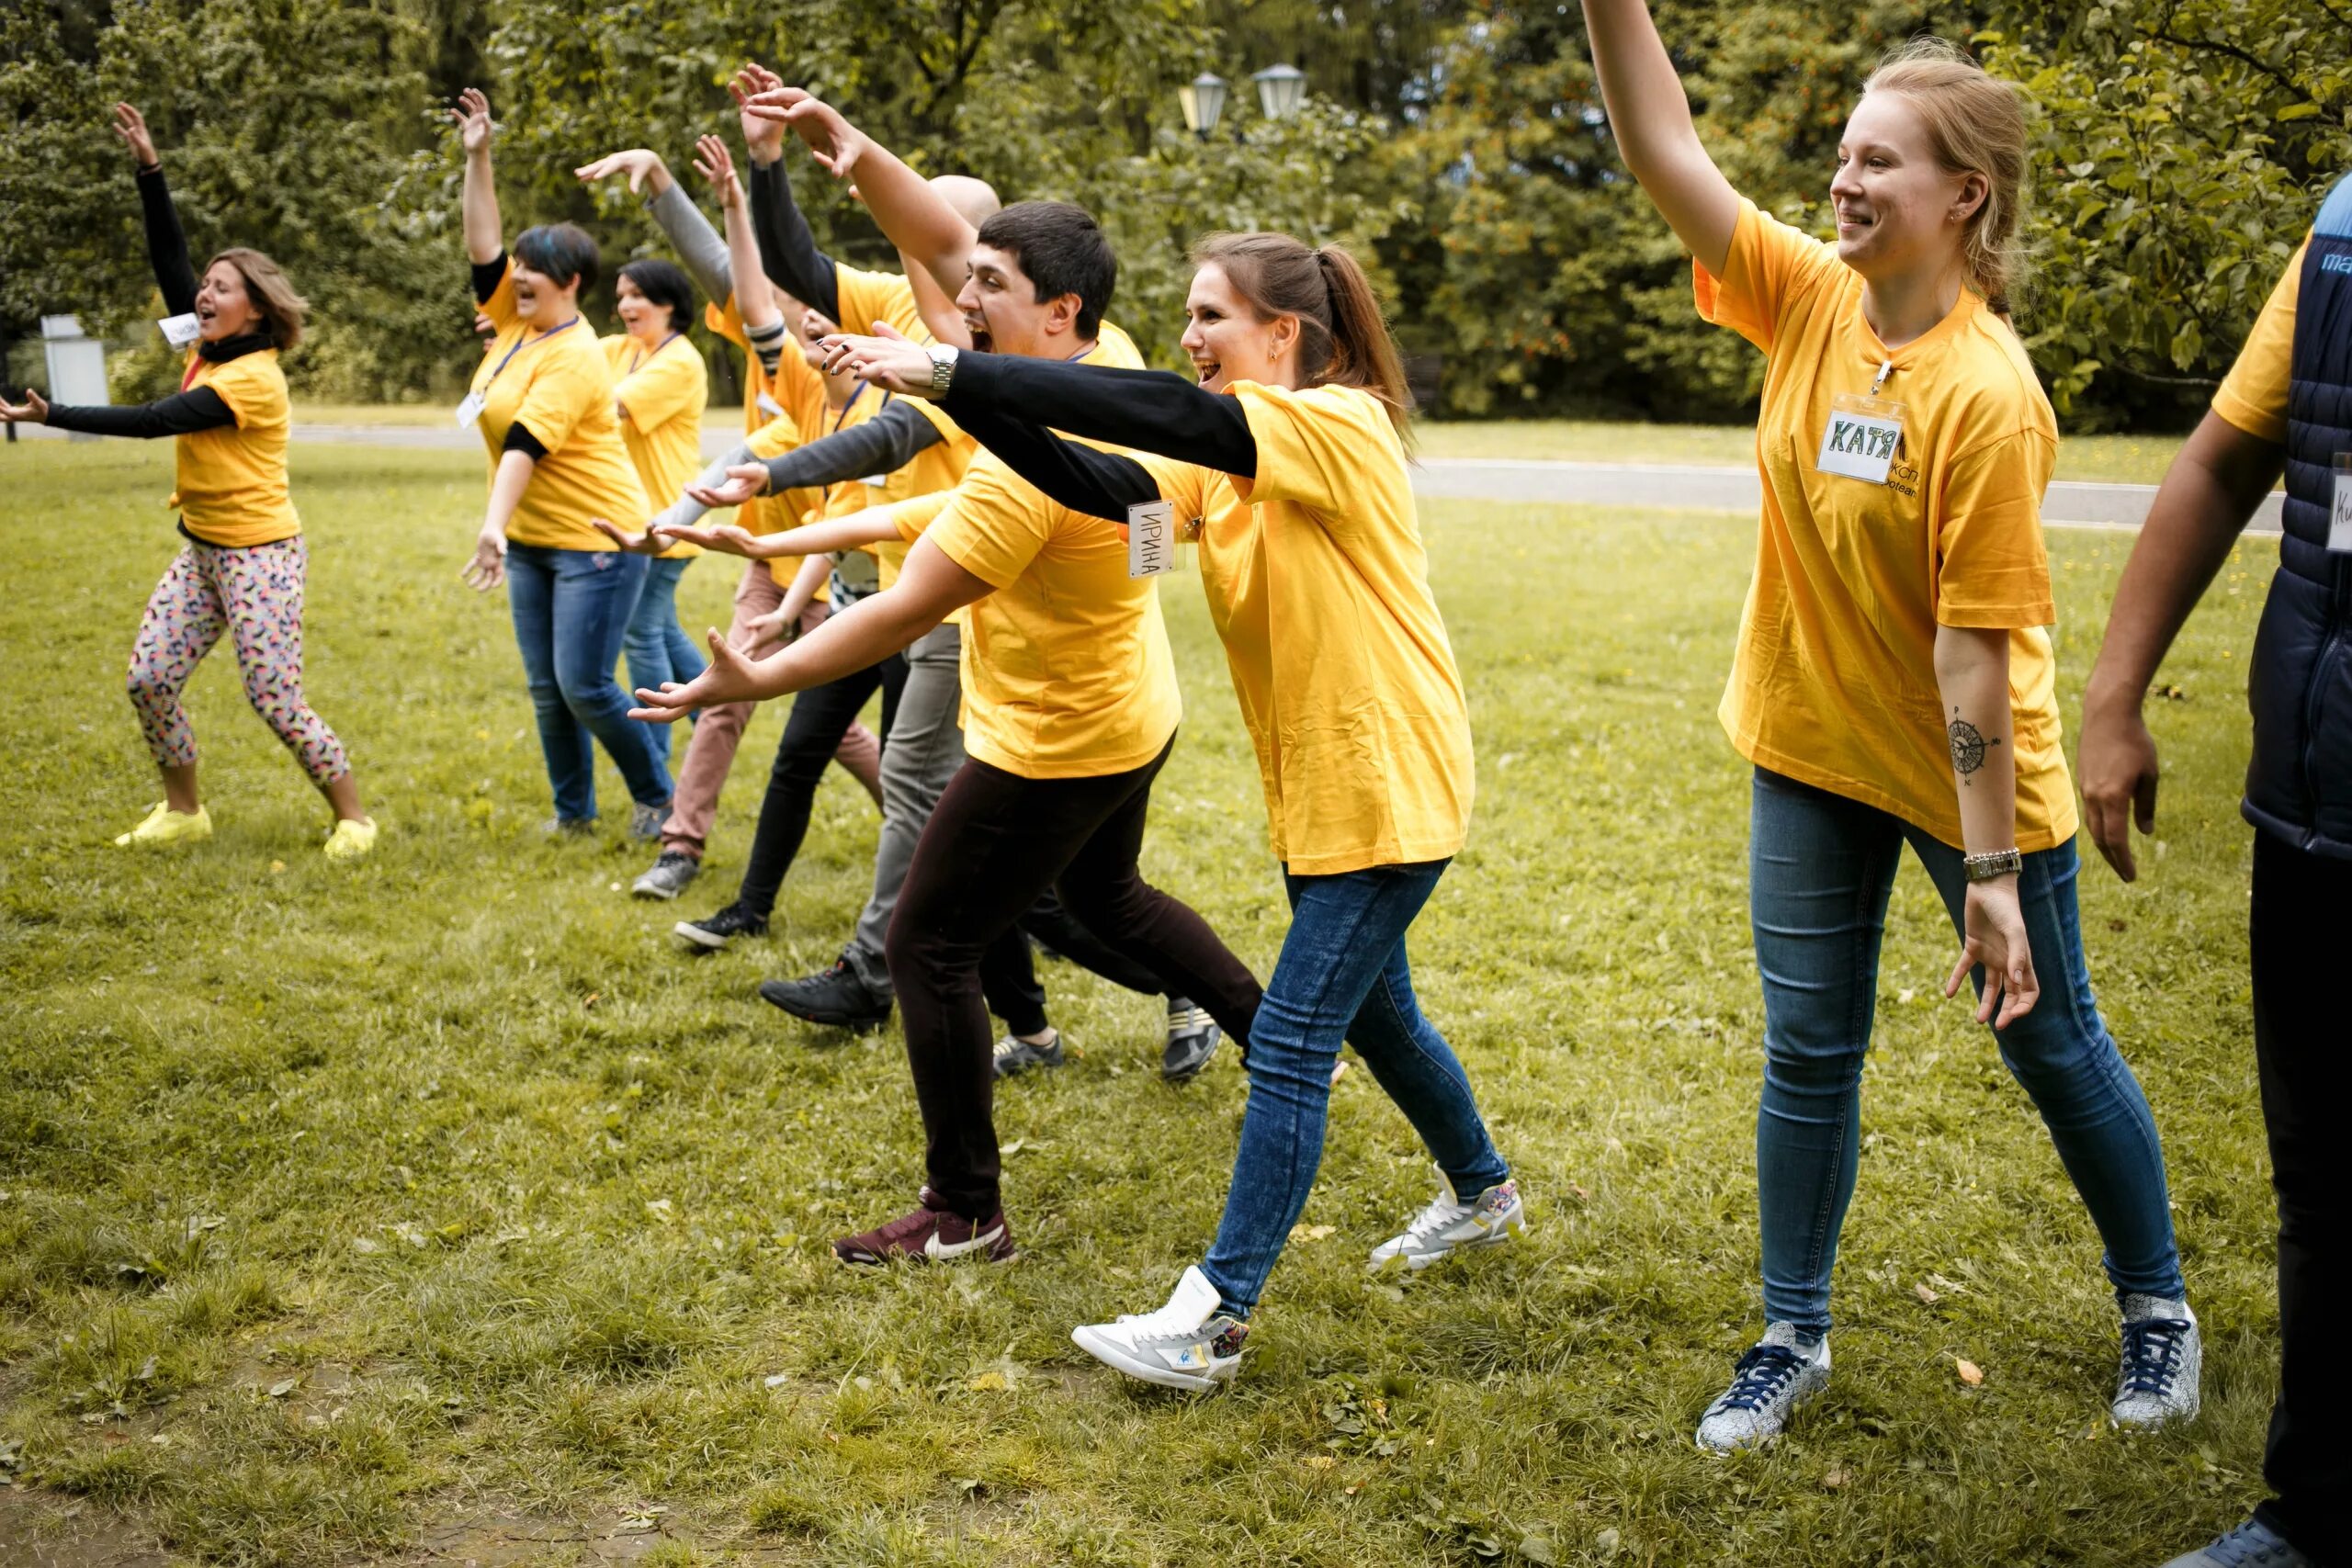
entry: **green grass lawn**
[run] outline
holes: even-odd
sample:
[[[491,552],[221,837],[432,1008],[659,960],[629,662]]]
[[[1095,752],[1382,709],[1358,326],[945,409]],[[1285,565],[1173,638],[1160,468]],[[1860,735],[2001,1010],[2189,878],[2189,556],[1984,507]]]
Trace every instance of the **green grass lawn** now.
[[[435,1561],[783,1563],[2153,1563],[2243,1516],[2275,1380],[2272,1226],[2246,1020],[2242,674],[2270,547],[2248,543],[2166,671],[2165,835],[2134,888],[2086,869],[2085,925],[2104,1005],[2166,1134],[2188,1274],[2209,1335],[2205,1416],[2183,1432],[2125,1441],[2104,1427],[2117,1334],[2092,1229],[1989,1038],[1937,993],[1952,939],[1916,868],[1898,887],[1885,953],[1861,1181],[1839,1268],[1836,1382],[1776,1450],[1725,1461],[1693,1451],[1690,1427],[1758,1327],[1752,1145],[1760,1011],[1744,919],[1745,778],[1713,719],[1753,547],[1752,524],[1714,514],[1450,505],[1428,516],[1438,584],[1473,698],[1483,786],[1475,837],[1414,932],[1419,987],[1468,1066],[1535,1216],[1526,1244],[1405,1279],[1365,1278],[1362,1256],[1426,1200],[1431,1179],[1406,1124],[1361,1069],[1337,1087],[1323,1181],[1265,1300],[1242,1381],[1198,1401],[1138,1389],[1074,1350],[1071,1325],[1156,1305],[1213,1234],[1245,1094],[1230,1051],[1183,1089],[1157,1081],[1158,1004],[1048,964],[1056,1015],[1084,1055],[999,1097],[1009,1210],[1027,1256],[1011,1269],[851,1273],[824,1245],[909,1206],[922,1147],[899,1039],[806,1031],[755,1000],[754,982],[829,961],[868,886],[875,811],[836,772],[769,941],[689,961],[664,934],[676,915],[620,896],[645,857],[617,840],[543,844],[547,793],[504,608],[458,582],[483,483],[478,455],[298,446],[296,489],[312,536],[310,693],[349,745],[386,834],[372,862],[343,869],[316,853],[326,814],[243,700],[225,651],[193,684],[216,838],[178,858],[134,858],[107,843],[156,796],[119,678],[143,599],[171,550],[165,449],[37,443],[6,452],[0,624],[16,671],[0,795],[0,1540],[154,1537],[186,1561],[310,1564],[435,1551]],[[1192,716],[1157,795],[1146,864],[1264,972],[1285,924],[1250,752],[1195,586],[1166,594]],[[2069,726],[2128,536],[2054,535]],[[781,714],[754,723],[692,913],[731,893]],[[729,573],[714,559],[684,580],[689,626],[721,617]]]

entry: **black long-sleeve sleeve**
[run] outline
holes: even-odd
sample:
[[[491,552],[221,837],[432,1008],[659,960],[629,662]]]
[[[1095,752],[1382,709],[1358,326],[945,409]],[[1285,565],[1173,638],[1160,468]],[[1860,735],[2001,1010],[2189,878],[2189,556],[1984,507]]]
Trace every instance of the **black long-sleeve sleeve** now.
[[[1021,419],[1069,434],[1159,454],[1229,474],[1254,478],[1259,457],[1244,411],[1236,398],[1203,391],[1197,385],[1168,372],[1112,368],[993,354],[960,354],[943,408],[968,430],[989,409],[1015,411]]]
[[[837,264],[820,249],[793,197],[782,158],[764,165],[754,164],[748,186],[752,223],[764,271],[794,297],[837,322],[840,312]]]
[[[905,402],[894,401],[867,422],[818,439],[766,461],[771,494],[800,487],[820,487],[848,479],[893,472],[941,440],[937,427]]]
[[[1076,512],[1123,523],[1127,520],[1129,505],[1158,500],[1161,493],[1150,472],[1132,457],[1094,448],[1065,438],[1041,424],[991,406],[969,410],[965,430],[1048,497]]]
[[[503,249],[488,263],[469,263],[473,293],[478,306],[486,306],[506,275],[508,262],[507,254]]]
[[[46,422],[53,428],[74,432],[138,438],[175,436],[235,425],[234,414],[212,387],[201,386],[141,405],[51,405]]]
[[[198,282],[189,257],[187,243],[161,165],[140,170],[136,177],[152,267],[170,314],[180,315],[193,311]]]

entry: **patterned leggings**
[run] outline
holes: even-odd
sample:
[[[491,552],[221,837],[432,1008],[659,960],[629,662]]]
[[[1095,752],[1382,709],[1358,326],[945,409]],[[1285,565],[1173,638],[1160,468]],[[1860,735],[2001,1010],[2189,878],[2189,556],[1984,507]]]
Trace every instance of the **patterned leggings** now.
[[[235,549],[187,541],[151,596],[132,653],[126,685],[158,766],[187,766],[197,762],[195,738],[179,696],[198,662],[227,631],[234,649],[246,694],[257,712],[295,755],[314,784],[323,788],[349,773],[350,765],[338,738],[305,703],[302,691],[302,616],[307,572],[307,541],[300,535],[270,544]]]

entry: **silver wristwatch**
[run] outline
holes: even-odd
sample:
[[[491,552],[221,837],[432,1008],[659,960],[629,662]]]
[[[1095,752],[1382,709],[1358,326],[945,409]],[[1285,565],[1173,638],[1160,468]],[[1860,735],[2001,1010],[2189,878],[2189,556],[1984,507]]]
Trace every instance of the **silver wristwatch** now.
[[[1987,881],[2005,875],[2022,874],[2022,857],[2020,850],[2012,849],[1966,855],[1963,859],[1963,868],[1967,880],[1972,883]]]
[[[933,397],[944,396],[949,390],[959,350],[952,345],[933,344],[926,350],[932,365],[930,389]]]

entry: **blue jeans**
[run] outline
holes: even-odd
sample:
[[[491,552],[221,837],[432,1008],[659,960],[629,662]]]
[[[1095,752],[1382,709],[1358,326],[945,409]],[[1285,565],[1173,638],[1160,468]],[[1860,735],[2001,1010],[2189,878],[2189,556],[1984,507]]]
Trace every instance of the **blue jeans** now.
[[[1966,887],[1962,852],[1881,810],[1758,768],[1752,786],[1751,919],[1766,1010],[1765,1072],[1757,1133],[1764,1307],[1768,1322],[1788,1322],[1810,1337],[1828,1332],[1830,1282],[1840,1227],[1857,1179],[1859,1085],[1871,1031],[1885,912],[1905,842],[1917,854],[1959,929]],[[2184,1295],[2158,1132],[2140,1088],[2101,1021],[2090,987],[2076,909],[2077,852],[2074,841],[2026,855],[2018,892],[2041,995],[2035,1009],[1996,1034],[2003,1061],[2033,1101],[2105,1244],[2104,1266],[2115,1291],[2176,1299]]]
[[[658,690],[664,682],[690,682],[701,673],[707,665],[696,646],[679,625],[673,605],[677,583],[693,557],[649,559],[643,587],[625,634],[623,646],[632,687]],[[645,725],[656,756],[666,765],[671,753],[673,726],[662,724]]]
[[[664,761],[654,753],[646,727],[626,717],[630,704],[614,676],[623,637],[646,576],[647,558],[619,552],[571,550],[509,543],[506,577],[512,616],[531,695],[559,820],[594,819],[596,815],[592,736],[616,762],[635,801],[657,808],[668,803],[673,788]]]
[[[1404,1112],[1464,1201],[1508,1179],[1508,1169],[1490,1141],[1464,1069],[1442,1035],[1420,1013],[1412,987],[1404,936],[1449,863],[1440,861],[1317,876],[1284,875],[1294,916],[1278,962],[1249,1032],[1250,1092],[1230,1189],[1216,1238],[1203,1267],[1228,1312],[1245,1315],[1253,1306],[1312,1190],[1323,1150],[1331,1074],[1342,1043],[1352,1043],[1385,1091]]]

